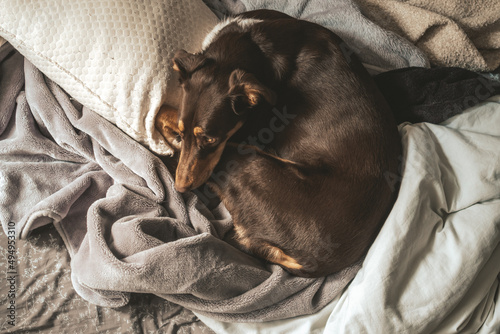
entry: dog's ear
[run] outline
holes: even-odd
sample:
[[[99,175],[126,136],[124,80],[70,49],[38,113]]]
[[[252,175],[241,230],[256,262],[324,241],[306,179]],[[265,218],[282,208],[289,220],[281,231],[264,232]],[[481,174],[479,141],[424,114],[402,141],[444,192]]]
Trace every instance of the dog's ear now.
[[[178,50],[172,59],[174,72],[175,71],[179,72],[181,79],[188,79],[192,74],[194,72],[204,66],[208,63],[208,59],[200,54],[195,54],[189,53],[184,50]]]
[[[229,80],[229,93],[232,103],[233,110],[237,115],[244,113],[245,110],[256,106],[265,101],[273,106],[276,102],[276,94],[270,89],[261,83],[255,76],[240,69],[236,69],[231,74]]]

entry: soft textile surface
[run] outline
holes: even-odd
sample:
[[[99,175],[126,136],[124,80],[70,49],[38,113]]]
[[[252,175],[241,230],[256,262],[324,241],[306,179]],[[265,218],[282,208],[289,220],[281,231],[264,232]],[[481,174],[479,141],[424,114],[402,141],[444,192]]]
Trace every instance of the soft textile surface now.
[[[390,69],[401,68],[410,66],[427,67],[428,61],[425,54],[405,39],[389,31],[385,30],[365,17],[353,0],[303,0],[297,1],[275,0],[204,0],[206,4],[217,13],[228,15],[234,15],[246,11],[261,9],[269,9],[281,11],[291,16],[320,24],[328,28],[340,36],[365,64],[384,69]]]
[[[201,316],[202,320],[218,333],[279,333],[298,334],[307,333],[413,333],[475,333],[488,334],[500,332],[500,153],[500,96],[496,96],[439,125],[424,123],[403,125],[400,129],[404,147],[402,175],[388,175],[392,181],[401,181],[401,187],[397,201],[381,231],[368,253],[359,272],[344,293],[319,314],[285,322],[270,322],[263,324],[235,324],[220,322]]]
[[[0,305],[4,306],[9,305],[10,300],[15,300],[16,320],[14,325],[7,323],[9,313],[6,307],[0,307],[0,333],[72,334],[107,333],[143,333],[170,334],[174,333],[209,334],[213,332],[190,311],[154,295],[133,294],[128,305],[117,308],[108,308],[90,304],[76,293],[71,282],[70,257],[64,243],[53,225],[47,225],[34,231],[27,240],[17,240],[16,247],[17,267],[16,285],[18,289],[15,299],[8,298],[10,286],[6,281],[6,274],[0,276]],[[8,254],[8,240],[4,232],[0,228],[0,254]],[[5,274],[9,271],[7,261],[0,261],[0,270]]]
[[[183,197],[174,190],[172,178],[164,164],[156,156],[95,113],[73,102],[61,89],[27,61],[23,63],[23,58],[8,45],[4,45],[0,51],[1,67],[0,108],[0,219],[5,231],[9,222],[15,222],[18,238],[25,238],[34,228],[51,223],[55,224],[71,254],[72,283],[75,289],[83,298],[97,305],[119,307],[128,303],[131,292],[152,293],[202,314],[226,321],[253,321],[279,319],[317,312],[343,290],[359,269],[359,264],[326,278],[308,279],[291,276],[279,266],[266,264],[238,250],[231,245],[232,222],[228,213],[222,206],[210,210],[191,193]]]
[[[443,1],[423,0],[356,0],[362,10],[363,14],[377,24],[406,38],[426,53],[433,64],[441,66],[455,66],[478,71],[493,71],[500,65],[500,0],[480,0],[476,1],[462,0],[447,0]]]
[[[485,75],[459,68],[438,67],[429,69],[421,68],[408,68],[390,71],[375,76],[374,80],[389,104],[395,115],[396,121],[400,123],[407,121],[414,123],[425,121],[436,124],[440,123],[493,96],[500,95],[500,81],[491,75]]]
[[[98,1],[88,0],[71,1],[63,0],[0,0],[0,34],[47,76],[53,80],[78,101],[115,124],[131,137],[150,147],[153,151],[163,154],[172,153],[171,149],[154,127],[154,118],[161,105],[165,103],[176,106],[178,102],[178,82],[172,75],[171,58],[177,49],[183,48],[189,51],[198,51],[202,40],[217,22],[216,16],[199,0],[157,0],[149,1],[115,0]]]

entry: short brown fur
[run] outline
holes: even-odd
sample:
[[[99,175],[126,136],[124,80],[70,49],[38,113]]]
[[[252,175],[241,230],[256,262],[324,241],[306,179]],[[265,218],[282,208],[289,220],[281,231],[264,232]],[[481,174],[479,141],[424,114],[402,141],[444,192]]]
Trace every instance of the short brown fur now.
[[[238,241],[243,248],[266,260],[280,265],[293,274],[309,277],[324,276],[341,270],[361,259],[373,241],[394,203],[397,192],[384,176],[397,173],[401,146],[397,128],[389,108],[366,71],[340,38],[322,26],[292,18],[279,12],[261,10],[242,14],[241,18],[255,18],[263,21],[251,25],[241,26],[234,22],[221,29],[204,51],[193,55],[181,50],[174,57],[174,67],[179,73],[183,96],[177,119],[186,127],[179,133],[182,140],[179,163],[176,173],[176,188],[180,191],[188,191],[207,183],[221,198],[232,215]],[[264,143],[254,140],[264,133],[273,137]],[[278,119],[284,125],[270,133]],[[203,131],[195,137],[194,128],[199,128]],[[160,131],[168,131],[171,127],[160,126]],[[164,133],[165,138],[173,137]]]

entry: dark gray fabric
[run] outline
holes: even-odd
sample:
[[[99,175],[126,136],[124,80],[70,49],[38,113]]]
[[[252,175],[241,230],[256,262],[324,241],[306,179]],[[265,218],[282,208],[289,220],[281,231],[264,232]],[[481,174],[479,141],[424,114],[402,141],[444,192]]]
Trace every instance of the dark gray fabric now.
[[[285,318],[317,312],[340,293],[358,271],[360,264],[327,278],[311,279],[293,277],[278,266],[267,264],[231,246],[232,220],[226,209],[220,205],[211,211],[192,193],[182,196],[174,190],[172,177],[161,160],[97,114],[73,101],[65,92],[6,44],[0,50],[1,81],[0,102],[0,218],[5,231],[10,221],[15,223],[17,236],[24,238],[35,228],[53,222],[71,254],[72,283],[75,289],[84,299],[101,306],[118,307],[128,304],[131,292],[152,293],[197,312],[224,321],[261,321]]]
[[[393,110],[396,121],[400,123],[407,121],[412,123],[425,122],[437,124],[463,112],[493,96],[500,94],[500,83],[493,75],[489,76],[459,68],[447,67],[426,69],[418,68],[407,68],[385,72],[374,77],[375,82]]]

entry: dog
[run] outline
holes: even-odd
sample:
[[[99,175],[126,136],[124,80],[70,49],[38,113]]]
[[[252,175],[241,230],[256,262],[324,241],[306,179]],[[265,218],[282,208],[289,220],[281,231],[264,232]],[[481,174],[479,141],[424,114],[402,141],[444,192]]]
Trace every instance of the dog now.
[[[178,72],[182,93],[179,110],[164,108],[158,113],[156,127],[180,154],[175,177],[175,187],[180,192],[186,192],[206,184],[219,196],[233,217],[237,242],[245,250],[272,263],[280,265],[291,274],[306,277],[320,277],[337,272],[357,262],[363,258],[393,206],[397,193],[389,184],[386,176],[398,174],[398,160],[401,154],[400,138],[391,111],[366,70],[338,36],[322,26],[270,10],[257,10],[239,15],[217,25],[204,41],[202,51],[192,54],[180,49],[173,58],[173,69]]]

